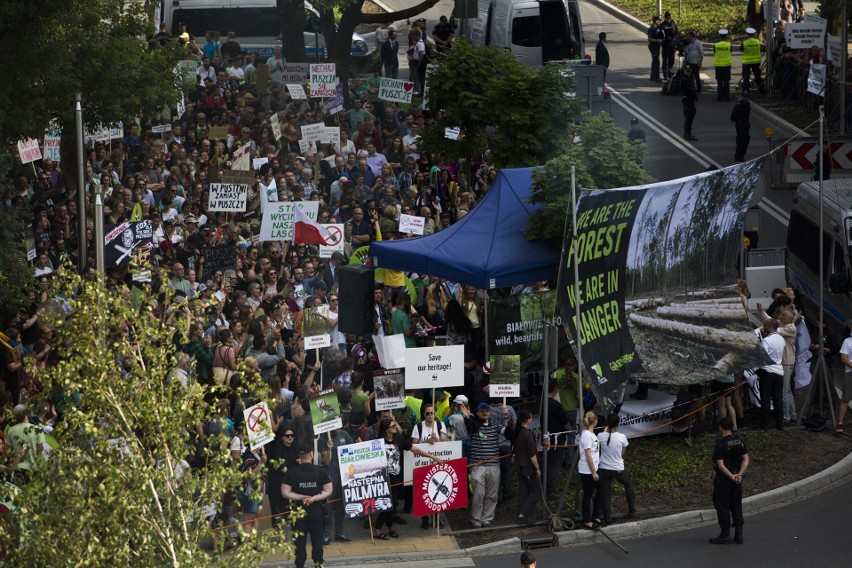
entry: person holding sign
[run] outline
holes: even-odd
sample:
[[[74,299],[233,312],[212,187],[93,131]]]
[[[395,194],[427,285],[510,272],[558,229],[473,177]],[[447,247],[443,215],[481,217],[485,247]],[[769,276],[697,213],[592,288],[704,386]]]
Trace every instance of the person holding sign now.
[[[315,567],[323,564],[323,502],[333,494],[333,483],[326,471],[313,463],[314,452],[312,447],[304,446],[298,450],[298,465],[285,473],[281,489],[282,496],[297,505],[301,504],[305,510],[306,515],[295,522],[294,529],[299,535],[295,538],[295,568],[304,568],[307,555],[306,549],[307,535],[311,536],[312,558]]]
[[[448,440],[447,433],[441,422],[435,420],[436,412],[434,404],[430,403],[426,403],[421,406],[423,419],[420,423],[414,426],[411,436],[412,443],[427,443],[432,445],[438,442],[443,442]],[[431,528],[430,521],[430,516],[427,515],[421,518],[423,530]]]
[[[467,405],[460,408],[465,418],[465,425],[472,439],[471,456],[471,474],[473,490],[471,509],[472,524],[475,528],[488,527],[494,519],[498,498],[500,481],[499,456],[499,435],[503,434],[513,438],[511,422],[506,428],[500,428],[495,420],[490,419],[492,410],[488,403],[483,402],[478,405],[476,415],[472,415]],[[508,409],[503,406],[504,420],[508,418]]]

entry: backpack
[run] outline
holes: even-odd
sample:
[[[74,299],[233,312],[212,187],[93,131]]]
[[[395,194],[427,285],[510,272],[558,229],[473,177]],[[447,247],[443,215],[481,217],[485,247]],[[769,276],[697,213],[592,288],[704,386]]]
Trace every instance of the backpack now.
[[[828,427],[826,418],[817,414],[813,414],[802,422],[807,431],[814,432],[820,432],[826,430]]]
[[[415,425],[412,431],[412,438],[417,438],[418,440],[422,440],[422,436],[420,432],[420,429],[423,424],[422,421]],[[440,437],[444,427],[443,423],[441,421],[435,420],[436,427],[436,431],[438,438],[435,442],[440,441]],[[416,443],[423,443],[422,441]]]

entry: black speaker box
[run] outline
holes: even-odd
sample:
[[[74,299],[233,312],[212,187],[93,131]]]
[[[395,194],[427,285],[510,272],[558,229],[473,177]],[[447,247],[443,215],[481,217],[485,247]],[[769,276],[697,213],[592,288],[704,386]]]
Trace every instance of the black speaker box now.
[[[338,294],[339,302],[339,314],[338,327],[341,332],[361,335],[372,333],[374,317],[374,273],[372,269],[363,265],[347,265],[338,268],[339,276]]]

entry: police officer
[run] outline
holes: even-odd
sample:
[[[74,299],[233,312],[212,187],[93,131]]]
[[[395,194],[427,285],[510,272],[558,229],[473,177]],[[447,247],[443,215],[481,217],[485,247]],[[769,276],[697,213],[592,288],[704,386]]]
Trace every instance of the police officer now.
[[[677,25],[672,18],[670,12],[665,12],[663,21],[659,26],[664,36],[664,40],[662,44],[662,62],[664,75],[667,80],[672,77],[674,69],[674,61],[675,51],[674,40],[678,33]]]
[[[323,562],[323,516],[324,502],[333,494],[333,483],[325,470],[313,464],[314,451],[311,446],[299,448],[297,466],[288,470],[285,474],[281,489],[283,498],[293,501],[295,506],[301,504],[307,514],[295,522],[294,530],[301,534],[295,538],[295,568],[304,568],[307,555],[306,551],[307,535],[311,534],[312,558],[315,568],[320,568]]]
[[[661,83],[660,72],[660,55],[661,49],[665,36],[659,26],[660,22],[660,17],[656,14],[652,20],[652,24],[647,31],[648,41],[648,48],[652,57],[650,81]]]
[[[734,105],[730,119],[735,123],[736,137],[735,162],[741,162],[745,161],[745,157],[750,140],[750,110],[749,93],[745,90],[741,95],[739,101]]]
[[[719,32],[720,40],[714,46],[714,59],[715,75],[717,83],[717,101],[730,101],[730,84],[732,60],[731,45],[727,38],[728,34],[728,30],[720,28]]]
[[[744,40],[740,46],[742,53],[742,62],[743,92],[748,92],[750,85],[750,74],[754,74],[756,84],[762,96],[765,96],[766,92],[761,75],[760,69],[762,44],[755,36],[756,32],[754,28],[748,27],[746,31],[748,37]]]
[[[697,93],[693,76],[692,69],[688,66],[683,69],[684,75],[681,84],[684,93],[682,99],[684,119],[684,139],[690,141],[697,141],[697,138],[692,135],[692,127],[696,112]]]
[[[713,501],[721,531],[719,535],[709,540],[710,544],[731,544],[730,529],[732,523],[735,530],[734,543],[743,544],[742,528],[744,522],[742,512],[742,480],[749,464],[749,458],[747,450],[742,441],[732,432],[733,424],[730,417],[725,416],[719,419],[718,425],[722,438],[716,443],[712,457],[715,474],[713,493]]]

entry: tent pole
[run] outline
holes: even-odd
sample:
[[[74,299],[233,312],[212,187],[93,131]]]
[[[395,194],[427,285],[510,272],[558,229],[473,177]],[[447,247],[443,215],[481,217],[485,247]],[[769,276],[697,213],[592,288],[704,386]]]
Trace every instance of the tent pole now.
[[[576,242],[578,237],[577,232],[577,225],[576,212],[577,208],[576,187],[575,167],[571,166],[571,173],[572,217],[572,242],[576,243],[573,249],[574,287],[576,332],[574,337],[577,356],[578,385],[577,389],[578,400],[577,429],[579,430],[584,413],[583,402],[583,374],[582,347],[580,339],[580,323],[581,323],[579,278],[578,255],[578,249]]]

